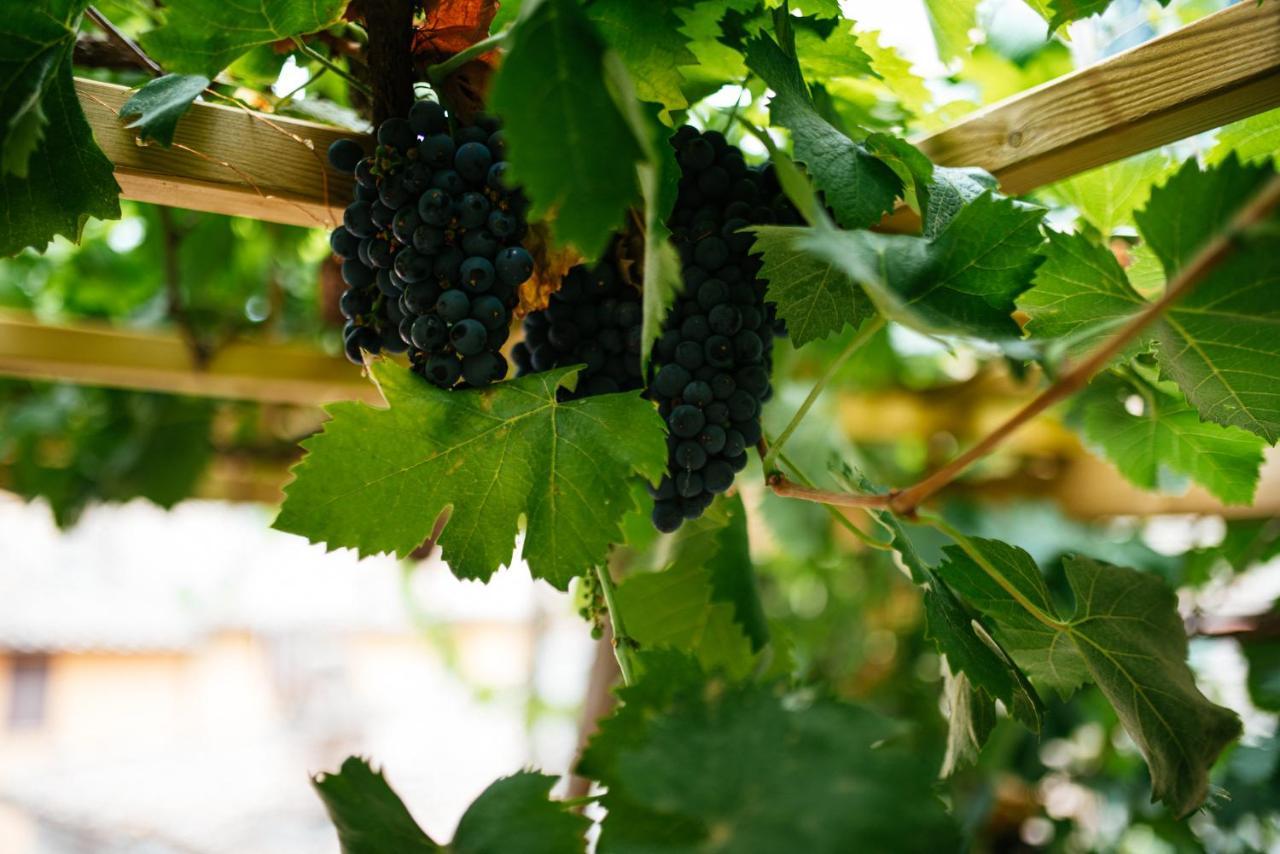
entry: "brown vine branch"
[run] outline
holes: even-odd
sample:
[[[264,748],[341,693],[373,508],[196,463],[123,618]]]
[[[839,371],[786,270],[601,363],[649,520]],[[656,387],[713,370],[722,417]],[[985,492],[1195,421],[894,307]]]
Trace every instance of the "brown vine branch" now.
[[[1274,176],[1238,213],[1229,226],[1212,239],[1169,283],[1164,294],[1134,316],[1109,339],[1082,361],[1068,369],[1053,383],[992,432],[968,450],[912,486],[880,495],[843,493],[808,488],[794,483],[778,472],[769,474],[768,485],[777,495],[839,506],[887,508],[901,515],[912,516],[921,504],[948,484],[972,464],[990,453],[1021,426],[1081,388],[1146,328],[1163,314],[1171,305],[1194,289],[1235,250],[1242,234],[1269,216],[1280,204],[1280,176]]]
[[[164,74],[163,68],[134,42],[116,27],[100,12],[90,5],[86,10],[86,14],[110,40],[134,57],[136,63],[155,76],[160,76]]]
[[[213,348],[199,333],[187,308],[186,303],[181,292],[179,250],[182,239],[169,208],[161,206],[157,210],[163,232],[163,242],[167,311],[176,323],[197,369],[206,368],[213,354]]]
[[[412,0],[366,0],[362,5],[368,38],[367,59],[371,84],[373,121],[375,126],[391,116],[406,116],[414,98],[413,87],[414,82],[412,45],[415,4]]]

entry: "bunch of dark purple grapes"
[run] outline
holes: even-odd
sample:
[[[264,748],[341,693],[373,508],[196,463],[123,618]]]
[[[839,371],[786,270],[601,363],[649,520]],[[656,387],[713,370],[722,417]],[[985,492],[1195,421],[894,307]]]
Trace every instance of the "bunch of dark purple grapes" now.
[[[623,281],[612,259],[607,257],[593,267],[576,265],[565,276],[559,290],[552,294],[548,308],[526,316],[523,326],[525,339],[513,347],[512,355],[520,375],[580,364],[584,365],[574,390],[560,389],[560,398],[566,400],[641,388],[643,384],[640,362],[642,317],[640,292]]]
[[[402,352],[408,349],[413,370],[441,388],[452,388],[460,381],[477,388],[506,377],[507,365],[499,350],[507,340],[518,288],[533,272],[533,257],[520,244],[526,233],[526,202],[519,190],[507,186],[503,136],[495,120],[483,117],[470,126],[451,130],[449,118],[440,104],[425,100],[415,103],[407,118],[390,118],[378,126],[376,152],[367,158],[357,142],[340,139],[328,149],[331,164],[356,176],[356,199],[345,211],[343,224],[331,233],[331,248],[343,258],[342,275],[348,287],[342,298],[347,357],[359,364],[361,350]]]
[[[651,489],[655,502],[651,520],[661,532],[675,531],[684,520],[698,518],[747,464],[747,450],[761,440],[761,407],[771,396],[771,354],[775,323],[774,306],[766,301],[766,282],[758,278],[763,261],[752,253],[754,236],[743,228],[763,224],[795,224],[799,217],[781,192],[772,168],[750,169],[739,149],[728,144],[721,133],[683,126],[671,138],[682,173],[677,200],[668,225],[682,262],[683,287],[670,309],[652,354],[649,392],[669,428],[669,470],[657,488]]]

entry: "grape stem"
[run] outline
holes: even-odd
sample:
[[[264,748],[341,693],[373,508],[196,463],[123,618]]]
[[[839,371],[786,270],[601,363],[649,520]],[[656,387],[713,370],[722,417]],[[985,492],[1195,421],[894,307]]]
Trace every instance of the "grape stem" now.
[[[1231,223],[1206,244],[1169,282],[1163,295],[1131,318],[1111,337],[1080,362],[1068,368],[1050,385],[1007,420],[967,451],[911,486],[884,494],[856,494],[813,489],[794,483],[780,472],[769,473],[766,483],[780,496],[839,506],[886,508],[901,516],[912,518],[920,504],[946,486],[971,465],[989,454],[1020,427],[1084,386],[1146,328],[1162,316],[1171,305],[1189,293],[1236,251],[1242,236],[1280,207],[1280,176],[1274,176],[1240,210]]]
[[[617,608],[615,595],[616,591],[610,570],[606,564],[595,567],[610,620],[614,651],[625,685],[634,685],[636,676],[634,654],[637,643],[626,633],[621,616]]]
[[[789,422],[771,445],[762,462],[766,476],[772,473],[779,453],[821,394],[830,380],[850,357],[884,326],[884,318],[878,316],[871,321],[864,323],[841,353],[829,363]]]
[[[444,79],[467,63],[488,52],[501,46],[513,28],[509,27],[500,32],[489,36],[475,43],[445,60],[430,66],[426,70],[426,74],[433,88],[438,92]]]
[[[290,38],[296,48],[303,54],[339,76],[348,83],[351,88],[359,92],[368,98],[372,99],[373,95],[372,91],[364,84],[324,55],[307,45],[300,37],[295,35]]]

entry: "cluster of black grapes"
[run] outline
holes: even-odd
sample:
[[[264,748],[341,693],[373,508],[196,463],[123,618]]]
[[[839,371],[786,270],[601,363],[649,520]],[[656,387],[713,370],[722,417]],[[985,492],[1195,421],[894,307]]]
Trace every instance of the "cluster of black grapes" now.
[[[347,357],[359,364],[361,350],[409,352],[413,370],[442,388],[453,388],[460,380],[476,388],[504,378],[508,367],[499,349],[506,342],[519,285],[532,275],[533,258],[520,244],[526,233],[526,202],[519,190],[507,187],[503,135],[495,120],[482,116],[474,125],[451,132],[448,115],[439,104],[426,100],[415,102],[407,118],[389,118],[378,127],[376,152],[368,158],[354,140],[337,140],[329,149],[329,160],[337,169],[354,173],[357,199],[345,210],[343,225],[331,232],[331,248],[343,259],[342,276],[348,287],[340,302],[347,321],[344,336]]]
[[[545,310],[531,313],[523,321],[524,339],[513,348],[512,355],[520,375],[580,364],[584,365],[574,391],[560,389],[562,400],[637,389],[644,386],[640,364],[642,317],[640,292],[623,280],[611,258],[607,257],[593,267],[577,265],[567,273]]]
[[[653,523],[661,532],[675,531],[685,520],[699,517],[747,464],[747,449],[761,440],[761,407],[772,395],[770,379],[772,341],[775,323],[773,305],[765,302],[765,282],[758,278],[762,259],[751,254],[754,236],[742,228],[769,223],[794,224],[799,217],[781,192],[772,169],[750,169],[741,152],[716,131],[702,132],[684,125],[671,138],[682,173],[677,200],[669,225],[682,262],[683,286],[668,315],[652,354],[649,393],[669,427],[669,468],[654,494]]]

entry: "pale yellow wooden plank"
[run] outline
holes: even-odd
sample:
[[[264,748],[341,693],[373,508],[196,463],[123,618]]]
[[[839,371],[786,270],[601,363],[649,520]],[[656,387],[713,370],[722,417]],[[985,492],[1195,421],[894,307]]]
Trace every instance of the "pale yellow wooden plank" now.
[[[238,342],[220,349],[207,367],[197,368],[184,342],[175,334],[124,330],[97,323],[47,325],[19,312],[0,312],[0,375],[223,398],[312,405],[344,399],[381,400],[374,386],[362,377],[360,369],[337,357],[313,348],[291,345]]]
[[[236,107],[214,103],[196,103],[178,123],[173,148],[137,144],[134,132],[126,129],[116,114],[130,95],[127,87],[77,78],[77,92],[96,139],[113,164],[125,198],[166,205],[296,225],[331,228],[340,218],[342,209],[351,199],[351,178],[329,168],[325,155],[328,145],[339,137],[361,137],[347,130],[294,119],[253,113]]]

